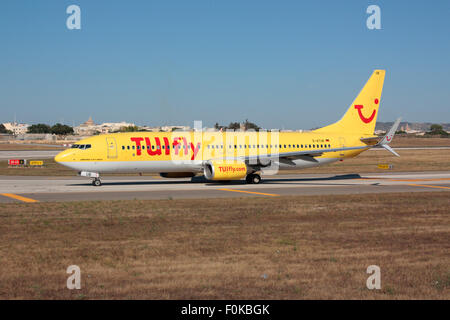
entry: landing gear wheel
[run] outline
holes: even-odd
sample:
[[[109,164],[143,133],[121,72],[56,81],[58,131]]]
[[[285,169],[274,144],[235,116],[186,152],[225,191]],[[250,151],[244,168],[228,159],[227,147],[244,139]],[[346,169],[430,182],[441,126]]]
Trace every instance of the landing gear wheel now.
[[[249,184],[259,184],[261,180],[261,179],[260,175],[256,174],[250,174],[246,176],[246,182]]]
[[[260,175],[256,174],[253,174],[252,177],[252,183],[255,184],[259,184],[261,180],[261,179]]]
[[[102,184],[100,180],[100,179],[97,178],[92,181],[93,186],[101,186]]]

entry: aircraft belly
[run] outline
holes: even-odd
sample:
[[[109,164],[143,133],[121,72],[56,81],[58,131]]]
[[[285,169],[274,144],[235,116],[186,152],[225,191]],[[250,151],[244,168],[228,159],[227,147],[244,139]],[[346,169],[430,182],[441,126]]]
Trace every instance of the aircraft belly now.
[[[201,162],[195,161],[107,161],[103,162],[69,162],[61,163],[73,170],[103,173],[111,173],[115,172],[119,173],[138,172],[153,172],[157,173],[162,172],[197,172],[202,171]]]

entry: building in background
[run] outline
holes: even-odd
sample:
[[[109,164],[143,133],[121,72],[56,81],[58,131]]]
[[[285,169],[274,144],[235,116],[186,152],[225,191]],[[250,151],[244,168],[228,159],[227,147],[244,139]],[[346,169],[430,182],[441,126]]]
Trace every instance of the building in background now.
[[[91,116],[87,121],[73,128],[74,129],[74,133],[79,135],[88,136],[96,134],[104,134],[119,131],[124,127],[135,126],[135,123],[120,122],[116,123],[109,123],[95,124]]]
[[[29,126],[30,126],[29,124],[25,124],[14,122],[9,122],[7,123],[3,123],[3,125],[5,128],[5,129],[10,131],[13,132],[14,135],[25,134],[27,131]]]

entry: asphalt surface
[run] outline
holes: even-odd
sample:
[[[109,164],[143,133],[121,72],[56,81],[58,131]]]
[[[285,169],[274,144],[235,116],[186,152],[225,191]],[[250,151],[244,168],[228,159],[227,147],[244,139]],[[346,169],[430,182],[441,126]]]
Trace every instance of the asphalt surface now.
[[[359,194],[368,193],[382,193],[438,191],[450,191],[450,172],[425,172],[376,174],[372,173],[356,175],[312,174],[286,174],[274,176],[265,176],[259,185],[249,185],[242,181],[226,183],[204,182],[205,181],[193,182],[189,179],[167,179],[148,176],[113,176],[101,178],[103,185],[99,187],[92,186],[90,178],[74,177],[0,176],[0,203],[17,202],[60,201],[117,200],[152,199],[213,198],[236,197],[273,197],[289,195]]]
[[[20,150],[18,151],[16,150],[0,151],[0,160],[17,159],[47,159],[52,158],[62,151],[62,149],[58,149],[60,150]]]

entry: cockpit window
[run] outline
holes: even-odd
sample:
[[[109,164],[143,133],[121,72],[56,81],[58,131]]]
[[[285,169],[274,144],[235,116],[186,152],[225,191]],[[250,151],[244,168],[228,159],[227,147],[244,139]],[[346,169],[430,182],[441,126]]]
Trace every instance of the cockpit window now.
[[[82,144],[84,145],[73,144],[71,148],[76,148],[84,150],[87,149],[91,148],[91,144]]]

